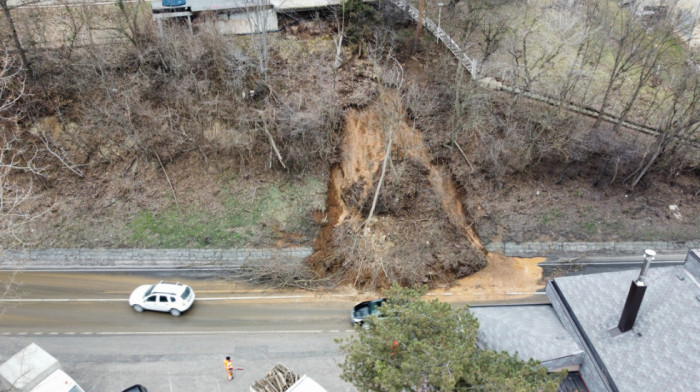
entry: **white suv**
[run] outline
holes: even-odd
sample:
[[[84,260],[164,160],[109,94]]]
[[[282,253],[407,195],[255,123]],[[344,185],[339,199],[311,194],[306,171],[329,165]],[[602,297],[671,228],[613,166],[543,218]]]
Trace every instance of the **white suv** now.
[[[179,283],[168,283],[162,281],[153,285],[142,285],[135,289],[130,296],[129,301],[129,305],[137,312],[143,312],[143,310],[149,310],[167,312],[174,316],[179,316],[191,307],[195,298],[195,294],[190,286]]]

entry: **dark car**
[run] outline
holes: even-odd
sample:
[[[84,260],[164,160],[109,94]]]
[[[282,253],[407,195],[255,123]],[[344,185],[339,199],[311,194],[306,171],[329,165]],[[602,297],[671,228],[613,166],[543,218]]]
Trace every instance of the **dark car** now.
[[[371,315],[379,314],[380,308],[385,301],[386,303],[387,298],[383,298],[374,300],[361,302],[354,305],[351,314],[351,321],[353,325],[360,325],[364,324],[365,318]]]
[[[122,391],[123,392],[147,392],[147,389],[143,386],[139,384],[136,384]]]

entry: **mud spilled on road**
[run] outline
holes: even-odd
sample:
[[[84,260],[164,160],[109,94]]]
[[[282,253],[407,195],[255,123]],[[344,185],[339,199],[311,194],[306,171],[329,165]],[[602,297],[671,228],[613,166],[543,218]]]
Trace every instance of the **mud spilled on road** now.
[[[452,286],[461,278],[471,279],[455,286],[484,291],[530,292],[540,288],[541,270],[536,265],[489,253],[474,230],[470,216],[461,203],[465,192],[456,187],[449,170],[434,162],[420,132],[408,125],[401,99],[393,94],[382,94],[374,105],[363,110],[350,110],[346,115],[340,157],[330,170],[324,224],[314,243],[314,254],[307,259],[307,264],[322,277],[334,277],[336,281],[362,289],[379,289],[395,282],[406,285],[425,284],[434,288]],[[381,187],[374,215],[368,220],[377,187]],[[384,158],[389,143],[392,158],[384,166]],[[385,179],[379,182],[384,167]],[[474,282],[475,278],[484,282]]]

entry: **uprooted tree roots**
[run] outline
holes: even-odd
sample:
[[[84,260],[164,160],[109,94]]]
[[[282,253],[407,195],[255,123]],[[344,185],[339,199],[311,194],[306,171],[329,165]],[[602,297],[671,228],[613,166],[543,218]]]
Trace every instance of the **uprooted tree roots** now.
[[[328,185],[327,206],[327,221],[314,245],[315,252],[306,262],[320,276],[333,276],[335,280],[361,288],[372,289],[385,287],[394,282],[406,285],[443,283],[472,274],[485,266],[487,252],[472,227],[460,201],[460,194],[446,170],[433,164],[419,132],[407,125],[400,99],[392,94],[383,94],[374,106],[362,111],[352,110],[346,116],[340,162],[332,167]],[[390,159],[383,165],[388,144],[391,150]],[[386,171],[382,182],[382,170]]]

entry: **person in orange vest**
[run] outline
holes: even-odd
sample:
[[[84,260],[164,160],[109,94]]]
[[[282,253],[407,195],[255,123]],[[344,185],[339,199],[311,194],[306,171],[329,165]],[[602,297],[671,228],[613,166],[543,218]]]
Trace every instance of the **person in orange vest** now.
[[[390,350],[390,356],[394,356],[398,350],[398,348],[399,344],[397,340],[394,340],[391,345]]]
[[[228,376],[228,380],[231,381],[233,378],[233,373],[234,367],[232,362],[230,358],[230,356],[227,356],[224,361],[224,366],[227,372]]]

